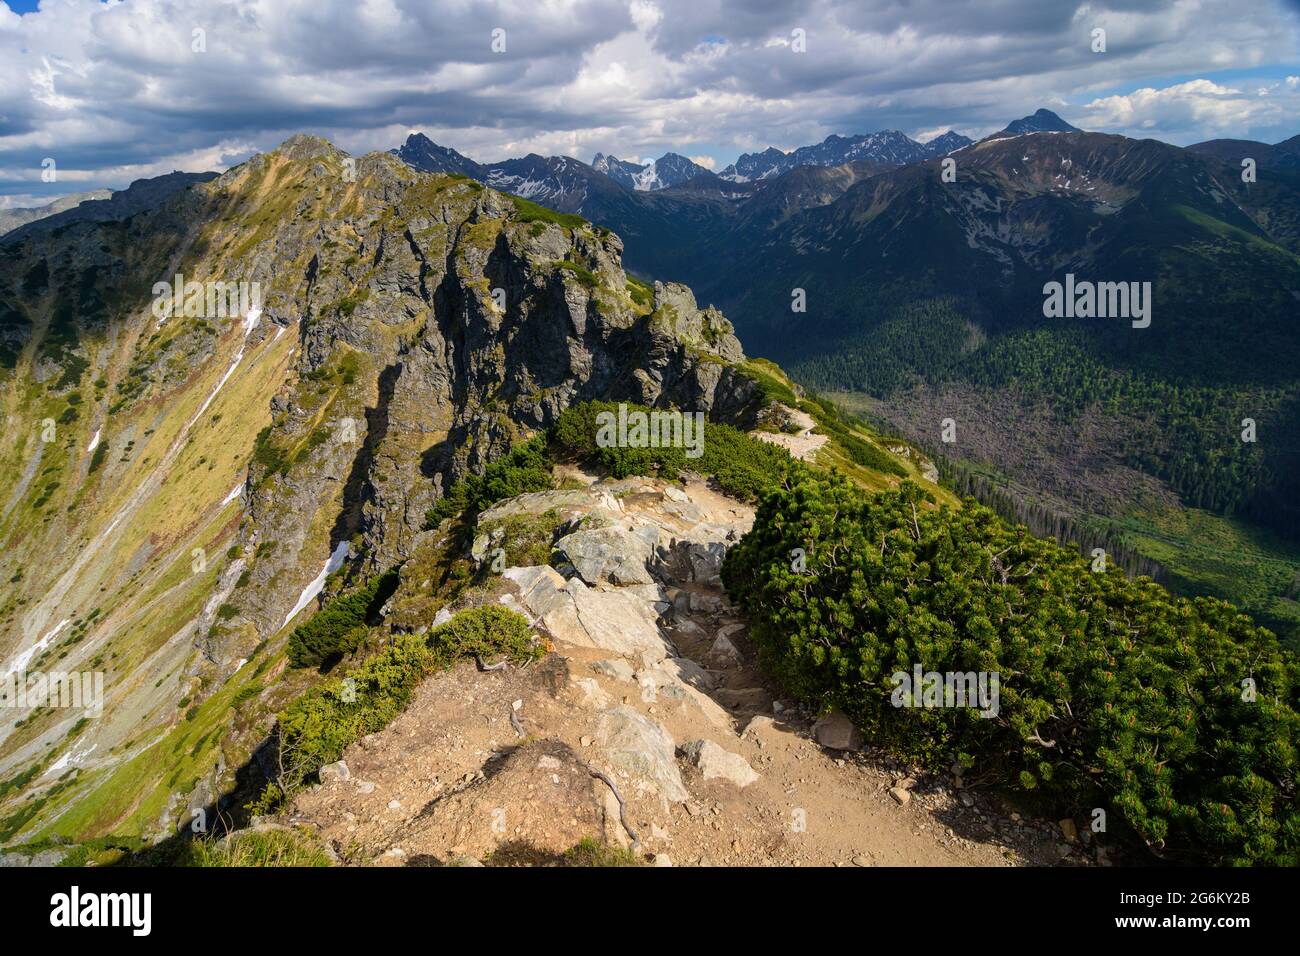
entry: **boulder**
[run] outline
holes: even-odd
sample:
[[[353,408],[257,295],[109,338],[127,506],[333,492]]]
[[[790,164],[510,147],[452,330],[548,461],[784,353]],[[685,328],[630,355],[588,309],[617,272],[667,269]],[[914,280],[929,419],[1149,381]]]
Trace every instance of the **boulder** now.
[[[758,780],[760,775],[740,755],[727,751],[712,741],[701,739],[683,745],[682,752],[701,773],[704,779],[724,779],[742,788]]]
[[[594,662],[591,666],[593,670],[602,675],[621,680],[630,681],[634,679],[634,669],[628,661],[621,659],[607,659]]]
[[[341,760],[336,762],[324,765],[319,768],[318,774],[321,784],[347,781],[352,778],[347,763]]]
[[[659,664],[660,668],[674,675],[684,683],[702,691],[711,691],[716,687],[717,681],[711,673],[693,660],[683,657],[664,658]]]
[[[614,527],[575,531],[560,539],[554,547],[573,567],[585,583],[593,586],[604,582],[619,585],[653,584],[653,579],[646,568],[653,555],[653,544],[642,535]]]
[[[717,613],[725,609],[726,605],[723,596],[714,593],[693,591],[689,593],[688,606],[691,612]]]
[[[636,672],[635,679],[641,689],[641,699],[648,703],[661,700],[678,703],[684,707],[688,704],[692,704],[717,726],[730,731],[731,721],[728,715],[711,697],[680,679],[668,659]]]
[[[658,618],[653,606],[618,589],[603,591],[591,589],[579,578],[565,579],[551,567],[507,568],[502,576],[519,587],[518,599],[529,615],[540,623],[557,642],[603,649],[627,656],[662,660],[670,649],[657,627]]]
[[[855,751],[862,748],[861,734],[849,718],[838,711],[833,711],[815,721],[812,729],[813,735],[819,744],[830,749],[848,751]]]
[[[672,802],[684,802],[689,795],[682,781],[675,759],[675,747],[673,739],[661,725],[628,706],[620,705],[603,712],[597,721],[596,740],[611,764],[631,775],[655,786],[662,795]]]
[[[723,665],[733,664],[741,661],[741,655],[738,649],[727,635],[719,633],[715,638],[713,643],[706,655],[706,660]]]
[[[720,573],[727,546],[723,541],[707,541],[678,539],[673,541],[668,548],[660,550],[656,567],[662,576],[668,579],[670,583],[693,583],[714,587],[721,586]],[[707,534],[719,534],[719,529],[710,529],[700,526],[697,530]]]

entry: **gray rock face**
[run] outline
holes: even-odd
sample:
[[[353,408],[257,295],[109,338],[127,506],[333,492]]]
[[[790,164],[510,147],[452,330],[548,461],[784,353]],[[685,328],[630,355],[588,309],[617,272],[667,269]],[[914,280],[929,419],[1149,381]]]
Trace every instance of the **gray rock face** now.
[[[661,725],[629,707],[621,705],[601,713],[597,724],[596,741],[612,764],[618,768],[655,786],[662,795],[672,802],[683,802],[690,796],[682,781],[675,759],[675,745],[670,735]]]
[[[682,752],[701,773],[704,779],[724,779],[742,788],[758,780],[760,775],[740,755],[727,751],[712,741],[701,739],[686,743],[682,748]]]
[[[653,557],[653,544],[642,535],[612,527],[577,531],[560,539],[555,546],[573,566],[584,582],[593,586],[603,582],[620,585],[650,584],[654,581],[646,567]]]
[[[18,853],[0,853],[0,868],[19,867],[32,867],[47,868],[57,866],[64,856],[64,851],[57,849],[48,849],[29,856]]]
[[[0,325],[0,352],[30,355],[36,339],[58,326],[66,355],[43,354],[29,381],[86,395],[76,427],[58,436],[86,467],[92,430],[106,455],[95,480],[113,491],[113,506],[66,513],[70,529],[84,520],[88,546],[68,538],[68,556],[49,579],[66,576],[76,589],[46,588],[83,618],[89,606],[142,611],[128,585],[190,553],[189,538],[221,516],[221,548],[240,554],[245,566],[222,568],[222,583],[240,582],[211,608],[234,613],[209,627],[194,614],[172,633],[166,615],[151,615],[140,645],[167,649],[140,667],[204,677],[208,695],[298,608],[305,615],[357,580],[406,562],[437,530],[425,531],[426,514],[453,483],[482,469],[581,401],[605,399],[704,412],[712,419],[744,425],[762,401],[756,385],[728,363],[742,354],[727,321],[680,286],[663,286],[651,301],[627,284],[619,237],[590,223],[532,215],[509,196],[473,183],[416,172],[391,155],[349,157],[319,138],[302,136],[213,178],[178,174],[91,205],[114,222],[67,216],[65,229],[40,226],[4,247],[0,285],[31,291]],[[656,606],[615,592],[653,586],[634,562],[606,561],[596,588],[540,568],[526,584],[529,614],[543,610],[551,633],[645,661],[666,656]],[[172,322],[160,337],[146,295],[154,279],[173,277],[183,267],[184,279],[256,286],[258,303],[212,321]],[[100,762],[137,731],[136,717],[171,715],[183,690],[140,673],[113,675],[132,702],[94,726]],[[146,526],[146,505],[160,493],[177,525],[140,537],[122,531]],[[33,639],[56,624],[52,599],[24,613]],[[185,503],[173,489],[190,487],[191,452],[199,451],[211,474]],[[198,602],[204,579],[194,574],[175,599]],[[409,629],[428,627],[436,610],[430,602]],[[207,806],[220,789],[198,795],[192,809]],[[107,386],[92,398],[88,385],[102,375]],[[117,218],[128,199],[136,213]],[[330,556],[351,554],[338,569]]]
[[[677,540],[660,552],[660,564],[666,577],[679,584],[698,583],[711,587],[720,587],[720,572],[727,548],[724,542],[693,541]]]
[[[494,190],[415,171],[393,156],[375,153],[354,160],[355,178],[342,176],[348,157],[320,138],[301,136],[212,180],[163,198],[147,224],[152,245],[173,241],[178,255],[204,229],[219,228],[214,247],[239,239],[239,260],[219,263],[225,279],[260,283],[263,316],[247,347],[286,330],[300,339],[293,360],[296,382],[342,382],[339,388],[296,387],[292,378],[274,395],[248,395],[248,400],[273,411],[265,448],[307,450],[283,468],[254,465],[245,493],[249,521],[238,544],[277,543],[253,565],[239,604],[243,617],[263,636],[276,630],[339,540],[354,539],[370,574],[409,558],[428,510],[452,483],[476,472],[578,401],[605,399],[703,411],[716,421],[747,422],[761,400],[753,383],[727,364],[743,357],[729,323],[712,309],[700,309],[685,286],[662,286],[649,307],[632,300],[621,264],[622,240],[597,227],[523,221],[513,201]],[[269,184],[283,177],[300,184],[270,225],[242,217],[260,215]],[[178,366],[187,369],[203,361],[206,339]],[[613,575],[644,582],[633,561]],[[217,270],[217,263],[198,259],[188,271]],[[328,440],[314,440],[323,420],[332,423]],[[247,655],[214,647],[213,658]]]

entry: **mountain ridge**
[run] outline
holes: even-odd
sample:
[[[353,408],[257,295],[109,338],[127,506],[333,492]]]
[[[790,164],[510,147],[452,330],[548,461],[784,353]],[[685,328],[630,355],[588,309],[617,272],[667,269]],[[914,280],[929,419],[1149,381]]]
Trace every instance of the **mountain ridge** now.
[[[427,511],[451,485],[482,468],[576,401],[604,398],[699,409],[721,420],[745,421],[759,396],[728,321],[681,286],[630,282],[621,268],[621,241],[607,230],[457,177],[420,173],[386,152],[353,159],[317,137],[298,135],[215,178],[189,184],[120,219],[81,220],[8,240],[0,265],[0,310],[10,357],[1,368],[6,419],[35,422],[33,429],[8,429],[1,449],[5,588],[0,603],[5,661],[106,670],[106,689],[118,702],[103,720],[78,724],[76,713],[54,710],[0,729],[0,779],[25,781],[0,816],[0,841],[32,827],[70,835],[170,832],[194,810],[209,807],[241,755],[223,749],[231,699],[243,688],[281,700],[297,686],[263,684],[297,614],[337,588],[401,562],[423,535]],[[234,316],[158,315],[152,288],[179,273],[185,281],[257,284],[256,307]],[[163,739],[190,754],[170,762],[154,750]],[[259,743],[258,727],[242,726],[244,745]]]

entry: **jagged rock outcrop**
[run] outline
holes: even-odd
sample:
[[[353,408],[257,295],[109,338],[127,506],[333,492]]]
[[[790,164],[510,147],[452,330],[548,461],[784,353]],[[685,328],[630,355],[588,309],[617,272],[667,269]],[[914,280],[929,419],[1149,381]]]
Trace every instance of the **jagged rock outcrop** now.
[[[754,402],[753,387],[726,364],[744,357],[728,323],[713,309],[700,310],[684,286],[656,286],[652,309],[638,304],[620,267],[621,242],[609,232],[540,212],[473,183],[419,174],[387,155],[358,159],[354,184],[330,173],[344,158],[322,142],[298,137],[261,163],[307,162],[317,198],[332,214],[315,213],[311,230],[267,237],[267,253],[302,264],[302,280],[268,303],[269,311],[298,315],[302,345],[298,386],[277,397],[269,444],[290,446],[350,418],[352,443],[322,441],[308,456],[309,467],[279,475],[254,472],[250,508],[258,535],[289,545],[287,556],[300,554],[312,534],[309,518],[327,502],[336,515],[329,540],[355,536],[371,570],[393,565],[409,555],[428,508],[452,482],[481,467],[533,430],[545,428],[571,403],[597,398],[676,406],[731,420],[743,418]],[[301,383],[327,377],[348,361],[359,367],[346,394],[320,399]],[[262,633],[278,628],[283,595],[250,613]],[[257,160],[215,182],[214,189],[238,190],[259,171]],[[272,560],[253,574],[269,582],[289,566]]]

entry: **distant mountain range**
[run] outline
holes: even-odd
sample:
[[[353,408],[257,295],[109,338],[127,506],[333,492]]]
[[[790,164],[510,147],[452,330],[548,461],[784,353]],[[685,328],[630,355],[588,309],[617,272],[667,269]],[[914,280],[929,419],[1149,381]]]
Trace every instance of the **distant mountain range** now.
[[[794,168],[807,165],[826,167],[861,161],[892,165],[905,165],[944,155],[970,144],[973,140],[950,130],[924,144],[918,142],[897,131],[887,130],[870,134],[847,137],[831,134],[820,144],[800,147],[786,154],[772,147],[759,153],[744,154],[718,174],[721,178],[742,182],[768,179]]]
[[[32,211],[42,214],[28,217],[23,222],[0,230],[0,242],[8,243],[20,241],[33,233],[44,232],[73,223],[121,221],[156,205],[173,194],[191,185],[217,178],[214,172],[194,173],[176,171],[162,176],[134,181],[125,189],[116,191],[100,190],[65,198],[67,200],[78,199],[78,203],[58,202]]]
[[[592,168],[605,174],[627,188],[642,191],[651,191],[681,185],[697,177],[713,175],[710,170],[679,154],[668,152],[658,159],[646,164],[638,164],[597,153],[592,161]]]
[[[807,166],[827,168],[866,163],[878,170],[919,162],[949,153],[974,142],[950,130],[923,144],[893,130],[848,137],[833,135],[816,145],[804,146],[787,153],[773,147],[758,153],[744,154],[718,174],[673,151],[647,163],[632,162],[598,152],[590,165],[566,156],[543,157],[537,154],[490,164],[479,163],[450,148],[435,143],[422,133],[414,133],[393,153],[420,171],[462,175],[563,211],[592,215],[594,199],[604,194],[606,182],[640,194],[681,188],[693,193],[746,197],[754,192],[744,184],[763,184],[791,170]]]
[[[39,206],[0,209],[0,236],[30,222],[74,208],[84,201],[95,201],[109,198],[112,193],[106,189],[99,189],[93,191],[66,195],[48,203]]]
[[[1189,146],[1188,150],[1238,165],[1244,158],[1254,158],[1261,169],[1300,170],[1300,134],[1279,143],[1270,145],[1257,141],[1233,139],[1212,140]]]

